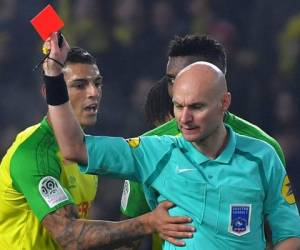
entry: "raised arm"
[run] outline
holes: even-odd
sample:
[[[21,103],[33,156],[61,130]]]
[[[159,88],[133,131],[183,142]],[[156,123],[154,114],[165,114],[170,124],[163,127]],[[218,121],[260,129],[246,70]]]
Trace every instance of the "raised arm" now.
[[[49,114],[58,144],[65,159],[77,162],[84,165],[87,163],[87,154],[84,142],[83,140],[84,136],[83,132],[73,112],[70,104],[68,100],[68,94],[62,73],[62,66],[65,61],[70,48],[66,40],[64,40],[61,48],[58,47],[57,34],[53,33],[49,39],[50,47],[50,52],[49,56],[45,61],[43,65],[44,72],[44,76],[46,87],[47,99]]]

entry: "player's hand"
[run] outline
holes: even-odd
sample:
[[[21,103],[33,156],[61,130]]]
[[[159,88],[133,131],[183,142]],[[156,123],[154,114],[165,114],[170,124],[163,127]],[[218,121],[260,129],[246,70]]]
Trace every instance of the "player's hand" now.
[[[187,217],[173,217],[169,215],[168,211],[174,204],[168,201],[166,201],[159,204],[156,209],[149,213],[150,217],[150,226],[152,227],[153,231],[158,232],[161,238],[168,241],[173,244],[179,246],[184,246],[185,242],[179,239],[186,238],[192,238],[195,228],[186,224],[191,222],[191,218]]]
[[[62,73],[62,69],[67,57],[70,47],[64,37],[63,40],[61,48],[58,45],[58,41],[57,32],[55,32],[51,34],[51,35],[47,40],[45,45],[43,46],[48,46],[50,50],[49,56],[45,60],[43,64],[43,68],[45,75],[50,76],[56,76]]]

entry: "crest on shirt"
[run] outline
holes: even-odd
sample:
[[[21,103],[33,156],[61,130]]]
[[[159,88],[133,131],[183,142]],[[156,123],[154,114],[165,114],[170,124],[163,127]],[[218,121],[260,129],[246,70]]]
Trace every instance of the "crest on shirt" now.
[[[138,137],[134,137],[136,138],[132,138],[126,139],[126,140],[130,147],[134,148],[138,147],[140,143],[140,138]]]
[[[251,210],[251,204],[230,204],[230,217],[228,231],[233,234],[238,236],[242,236],[250,232],[250,228]]]
[[[46,176],[41,179],[39,183],[39,191],[45,201],[50,208],[51,208],[69,199],[68,198],[68,197],[64,190],[58,181],[58,180],[51,176]]]
[[[291,205],[295,203],[296,202],[292,189],[291,184],[287,175],[286,175],[283,182],[282,186],[281,193],[287,203]]]
[[[127,180],[125,180],[124,183],[123,191],[121,201],[121,207],[123,211],[125,211],[127,207],[128,203],[128,199],[130,194],[130,182]]]

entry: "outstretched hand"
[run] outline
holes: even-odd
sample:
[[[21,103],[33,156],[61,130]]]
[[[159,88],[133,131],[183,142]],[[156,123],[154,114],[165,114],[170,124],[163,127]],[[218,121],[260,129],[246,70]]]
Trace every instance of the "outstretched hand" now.
[[[63,41],[61,47],[59,47],[58,43],[58,39],[57,32],[55,32],[51,34],[51,36],[47,39],[46,43],[50,50],[49,56],[46,58],[43,64],[43,69],[45,73],[45,75],[50,76],[56,76],[62,73],[62,69],[65,61],[66,61],[67,56],[70,49],[68,42],[63,37]]]
[[[173,217],[169,215],[168,210],[175,205],[168,201],[164,201],[157,206],[155,210],[153,210],[150,214],[149,222],[154,231],[159,233],[159,235],[162,239],[166,240],[175,245],[180,246],[184,246],[185,242],[178,239],[187,238],[191,238],[193,235],[194,230],[195,232],[195,228],[186,224],[191,222],[191,218],[187,217]]]

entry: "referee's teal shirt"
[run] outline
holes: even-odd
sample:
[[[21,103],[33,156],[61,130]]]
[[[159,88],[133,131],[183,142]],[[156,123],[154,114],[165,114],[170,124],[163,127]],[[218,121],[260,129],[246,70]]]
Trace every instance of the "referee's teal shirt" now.
[[[129,179],[143,183],[147,200],[152,210],[160,201],[169,200],[177,205],[169,211],[171,215],[187,215],[193,218],[192,225],[196,227],[197,231],[191,239],[185,239],[186,247],[177,247],[167,242],[164,243],[164,250],[175,249],[212,250],[226,249],[265,249],[265,242],[263,226],[264,219],[266,216],[272,231],[272,240],[274,244],[291,237],[300,237],[300,219],[284,168],[274,150],[267,144],[259,140],[236,134],[230,127],[226,127],[229,135],[226,147],[216,159],[212,160],[205,156],[181,136],[176,137],[170,136],[148,136],[126,140],[122,138],[94,136],[85,136],[88,153],[88,166],[81,166],[82,171],[89,173]]]

